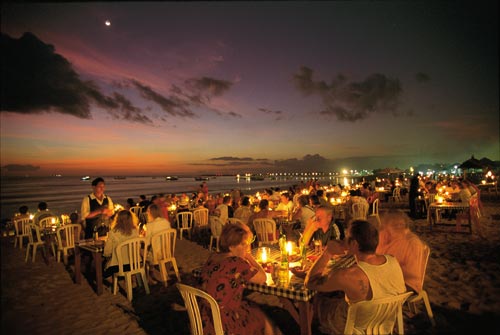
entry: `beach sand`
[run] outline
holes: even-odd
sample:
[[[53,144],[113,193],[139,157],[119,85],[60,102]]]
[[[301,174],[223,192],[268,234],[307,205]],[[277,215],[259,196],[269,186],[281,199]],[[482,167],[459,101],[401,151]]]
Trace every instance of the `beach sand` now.
[[[146,295],[142,287],[134,288],[134,300],[129,303],[122,289],[116,296],[106,284],[102,296],[96,295],[91,285],[84,279],[81,285],[74,284],[72,277],[74,272],[72,257],[68,266],[51,259],[51,263],[47,265],[39,251],[35,262],[24,262],[26,249],[13,249],[13,236],[1,238],[1,331],[5,334],[189,334],[189,320],[186,312],[176,310],[175,304],[183,305],[183,301],[175,286],[175,276],[171,273],[168,287],[164,287],[161,283],[151,286],[151,295]],[[421,237],[432,248],[424,285],[428,293],[437,325],[433,328],[428,320],[423,304],[419,304],[419,313],[411,315],[405,307],[405,334],[459,334],[485,332],[493,332],[496,319],[500,317],[500,204],[498,199],[485,199],[481,221],[486,233],[483,239],[474,234],[457,233],[454,226],[438,227],[431,232],[427,229],[425,219],[413,221],[413,227]],[[194,284],[191,270],[202,265],[208,256],[208,250],[193,242],[185,239],[177,241],[176,256],[183,283]],[[298,327],[288,313],[280,308],[276,298],[252,293],[250,298],[264,304],[263,308],[276,322],[284,334],[298,334]],[[313,332],[318,333],[314,324]]]

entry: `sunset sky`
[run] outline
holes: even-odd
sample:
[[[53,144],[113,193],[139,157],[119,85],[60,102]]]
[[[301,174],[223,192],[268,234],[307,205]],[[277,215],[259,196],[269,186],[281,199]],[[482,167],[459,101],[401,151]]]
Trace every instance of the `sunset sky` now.
[[[321,170],[344,168],[365,169],[392,167],[405,168],[423,163],[447,163],[462,162],[471,157],[500,160],[499,128],[498,5],[496,1],[449,1],[386,2],[341,1],[337,2],[139,2],[37,4],[1,4],[2,89],[0,166],[2,175],[26,174],[155,175],[190,173]]]

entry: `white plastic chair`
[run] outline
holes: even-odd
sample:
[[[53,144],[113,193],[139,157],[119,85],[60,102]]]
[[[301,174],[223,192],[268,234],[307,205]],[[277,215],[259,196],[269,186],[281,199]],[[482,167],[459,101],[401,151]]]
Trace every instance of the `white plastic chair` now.
[[[183,232],[187,230],[189,239],[191,239],[191,234],[193,218],[193,213],[188,211],[184,212],[176,213],[177,227],[180,239],[182,240],[183,238]]]
[[[379,214],[379,205],[380,201],[377,197],[372,203],[372,211],[370,215],[370,217],[375,217],[378,223],[378,224],[380,228],[381,222],[381,220]]]
[[[174,254],[175,251],[176,237],[177,232],[176,229],[164,229],[154,234],[151,238],[151,246],[153,258],[151,266],[159,265],[161,276],[165,286],[167,286],[167,282],[168,274],[166,264],[171,263],[178,281],[180,282],[181,280],[179,272]]]
[[[260,246],[263,244],[276,244],[279,242],[276,233],[276,223],[273,219],[265,218],[259,218],[253,220],[253,225],[256,232],[257,238]]]
[[[209,216],[211,235],[210,237],[209,250],[212,251],[213,245],[214,239],[217,253],[219,250],[219,240],[224,224],[220,218],[216,216]]]
[[[60,262],[61,255],[63,255],[64,264],[67,264],[68,258],[68,251],[75,248],[75,241],[79,240],[81,229],[81,224],[66,224],[56,230],[57,250],[57,262]]]
[[[207,293],[199,289],[183,284],[177,283],[176,285],[184,301],[189,317],[192,335],[204,335],[203,328],[199,305],[197,298],[204,299],[209,305],[211,309],[214,328],[216,335],[224,335],[219,305],[213,297]]]
[[[209,215],[209,210],[206,208],[198,208],[193,211],[193,219],[195,227],[199,228],[204,227],[208,227],[209,219],[208,221]]]
[[[402,311],[402,306],[406,300],[413,292],[407,292],[402,294],[383,298],[366,301],[362,301],[350,304],[348,308],[346,324],[344,334],[353,334],[355,329],[367,334],[392,334],[396,322],[397,320],[398,334],[404,334],[403,316]],[[370,318],[366,324],[360,324],[360,320],[358,320],[358,313],[363,314],[370,313]]]
[[[423,284],[425,277],[426,270],[430,253],[430,248],[426,245],[422,256],[426,261],[422,262],[423,266],[421,270],[424,274],[421,287],[420,288],[420,292],[414,294],[409,297],[407,301],[409,309],[414,313],[418,312],[416,308],[416,303],[423,300],[427,313],[432,325],[435,326],[435,322],[434,318],[427,292],[423,288]]]
[[[228,218],[228,222],[233,224],[237,223],[245,225],[243,224],[245,224],[241,219],[235,218]]]
[[[52,225],[58,222],[58,218],[55,216],[49,216],[39,220],[38,225],[41,229],[46,228],[52,227]]]
[[[143,207],[141,206],[134,206],[130,208],[129,211],[133,213],[138,217],[136,218],[140,218],[143,211]]]
[[[36,225],[31,223],[26,225],[25,225],[27,232],[29,241],[27,245],[27,247],[25,261],[26,263],[28,260],[29,255],[30,251],[30,248],[32,248],[32,262],[35,262],[36,252],[38,247],[41,247],[42,251],[45,257],[45,253],[44,242],[41,237],[40,228]]]
[[[359,219],[366,220],[369,208],[369,206],[367,202],[356,202],[352,204],[352,210],[351,215],[352,213],[352,219]]]
[[[147,250],[147,242],[146,238],[140,237],[129,239],[117,245],[115,251],[117,256],[119,271],[113,275],[113,294],[116,295],[118,287],[118,277],[125,277],[126,284],[127,298],[131,302],[133,298],[132,289],[132,275],[136,275],[139,274],[145,288],[146,294],[150,294],[145,268],[145,257],[142,256]],[[127,264],[131,265],[129,271],[125,271],[123,267]]]
[[[14,219],[13,222],[15,230],[15,234],[14,247],[15,248],[19,242],[19,248],[23,249],[24,239],[27,238],[29,242],[29,236],[31,232],[31,228],[28,226],[30,223],[30,219],[29,218],[25,218],[21,219]]]
[[[394,188],[393,193],[390,199],[395,203],[396,202],[401,202],[402,200],[400,192],[400,188],[399,187],[395,187],[397,188]]]

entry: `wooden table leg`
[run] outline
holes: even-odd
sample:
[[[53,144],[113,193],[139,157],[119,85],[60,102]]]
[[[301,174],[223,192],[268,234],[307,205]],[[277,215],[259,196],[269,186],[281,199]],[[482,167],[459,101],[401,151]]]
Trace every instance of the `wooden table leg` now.
[[[80,249],[78,245],[76,245],[75,248],[75,283],[80,284],[81,284],[81,254]]]
[[[312,308],[312,303],[311,305],[309,301],[300,301],[299,304],[300,329],[301,331],[300,330],[301,335],[311,335],[312,333],[311,326],[313,313]]]
[[[299,314],[292,301],[286,298],[282,297],[278,297],[280,301],[283,306],[283,310],[284,309],[289,312],[293,319],[300,325],[300,318]]]
[[[53,235],[49,233],[46,233],[45,236],[45,262],[48,266],[50,263],[50,258],[49,260],[51,248],[53,241]]]
[[[95,274],[96,272],[96,287],[97,295],[101,295],[103,292],[103,284],[102,263],[102,254],[99,252],[94,252],[94,257],[96,269]]]

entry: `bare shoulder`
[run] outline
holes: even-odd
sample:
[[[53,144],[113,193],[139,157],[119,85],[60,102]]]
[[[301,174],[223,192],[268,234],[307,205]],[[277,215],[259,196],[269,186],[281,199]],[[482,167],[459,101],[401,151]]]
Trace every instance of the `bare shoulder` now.
[[[355,301],[364,300],[368,298],[371,291],[368,278],[364,272],[356,265],[346,269],[345,274],[344,281],[345,289],[344,291],[351,301]]]

